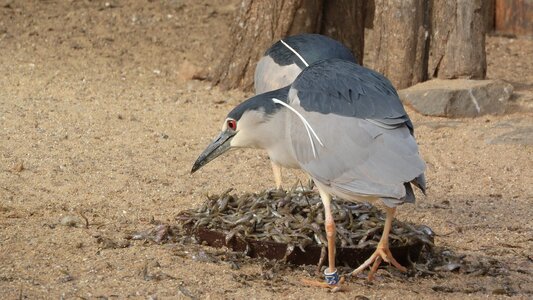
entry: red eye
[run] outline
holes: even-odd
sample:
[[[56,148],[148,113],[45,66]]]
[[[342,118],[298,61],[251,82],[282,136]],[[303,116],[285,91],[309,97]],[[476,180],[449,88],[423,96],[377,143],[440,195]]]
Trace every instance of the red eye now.
[[[227,121],[227,126],[231,129],[235,131],[237,126],[236,121],[232,119],[231,119]]]

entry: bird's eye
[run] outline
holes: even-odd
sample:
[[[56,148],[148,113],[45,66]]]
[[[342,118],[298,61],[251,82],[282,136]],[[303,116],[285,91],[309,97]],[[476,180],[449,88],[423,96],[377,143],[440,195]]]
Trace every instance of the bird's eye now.
[[[231,119],[227,121],[227,125],[228,127],[229,128],[234,131],[236,130],[237,125],[235,120]]]

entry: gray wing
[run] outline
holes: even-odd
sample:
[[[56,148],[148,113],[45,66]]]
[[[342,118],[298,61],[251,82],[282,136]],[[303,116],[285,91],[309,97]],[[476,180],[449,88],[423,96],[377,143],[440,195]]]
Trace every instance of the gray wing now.
[[[332,62],[332,68],[322,69],[319,77],[308,77],[317,75],[314,71],[315,65],[308,68],[296,79],[289,92],[288,103],[306,119],[317,135],[318,139],[308,133],[303,123],[296,114],[289,114],[290,138],[294,153],[302,168],[315,179],[343,196],[374,196],[385,198],[403,199],[410,190],[405,184],[422,175],[426,166],[419,155],[416,142],[407,125],[409,120],[394,90],[388,81],[384,83],[372,73],[361,73],[376,78],[375,82],[344,70],[342,65]],[[354,95],[356,91],[360,91],[359,96]],[[350,79],[354,79],[355,83],[350,84]],[[345,90],[353,90],[345,95]]]
[[[400,100],[396,91],[390,81],[380,73],[374,71],[348,61],[336,59],[328,59],[314,64],[302,72],[292,86],[298,93],[301,108],[310,112],[320,112],[324,114],[330,113],[344,116],[355,117],[363,119],[371,119],[386,125],[395,125],[406,124],[412,130],[412,124]]]
[[[366,120],[334,115],[325,115],[314,112],[307,112],[300,109],[299,111],[307,120],[324,146],[319,143],[314,137],[310,139],[302,122],[295,116],[291,116],[290,127],[290,133],[291,143],[296,157],[302,169],[309,173],[314,179],[345,194],[383,197],[399,199],[406,197],[404,184],[413,180],[424,172],[425,165],[418,153],[416,142],[406,126],[388,129],[376,125]],[[315,144],[316,157],[312,150],[311,141]]]

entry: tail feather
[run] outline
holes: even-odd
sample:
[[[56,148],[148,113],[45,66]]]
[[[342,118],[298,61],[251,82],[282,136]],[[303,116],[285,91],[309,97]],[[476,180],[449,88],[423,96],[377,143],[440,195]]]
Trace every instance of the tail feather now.
[[[424,173],[423,173],[417,177],[413,180],[410,182],[412,183],[421,190],[424,195],[426,195],[426,182]]]

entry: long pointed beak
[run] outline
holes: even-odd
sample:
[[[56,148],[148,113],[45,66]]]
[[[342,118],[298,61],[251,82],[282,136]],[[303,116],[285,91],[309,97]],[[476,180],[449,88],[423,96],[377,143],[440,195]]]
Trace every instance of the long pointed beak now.
[[[230,149],[230,142],[233,137],[237,132],[226,130],[220,133],[207,147],[200,155],[195,162],[191,170],[191,174]]]

